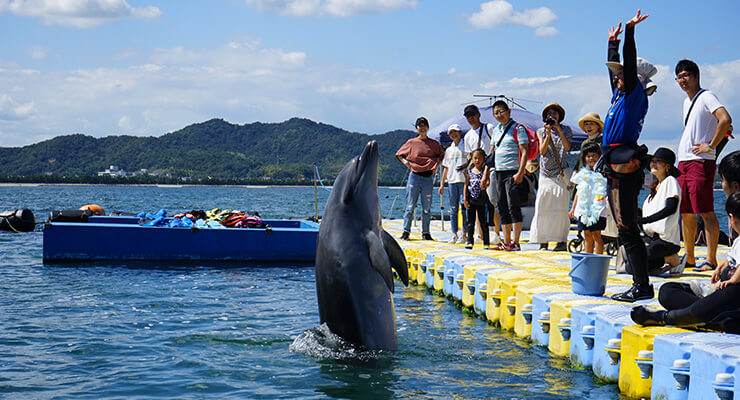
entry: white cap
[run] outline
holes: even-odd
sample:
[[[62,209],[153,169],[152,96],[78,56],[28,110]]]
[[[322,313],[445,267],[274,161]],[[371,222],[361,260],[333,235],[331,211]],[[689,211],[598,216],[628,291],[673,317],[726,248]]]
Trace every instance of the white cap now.
[[[459,124],[453,124],[449,126],[447,131],[449,135],[449,133],[456,130],[457,131],[462,132],[462,130]]]
[[[656,67],[652,64],[646,60],[638,57],[637,60],[637,70],[638,78],[643,86],[647,95],[649,96],[653,94],[657,88],[657,86],[651,79],[658,71]]]
[[[651,79],[658,71],[656,67],[648,61],[638,57],[636,61],[637,72],[638,78],[648,96],[652,95],[658,87]],[[605,63],[608,68],[615,74],[619,73],[623,69],[623,65],[618,62],[614,62],[610,61]]]

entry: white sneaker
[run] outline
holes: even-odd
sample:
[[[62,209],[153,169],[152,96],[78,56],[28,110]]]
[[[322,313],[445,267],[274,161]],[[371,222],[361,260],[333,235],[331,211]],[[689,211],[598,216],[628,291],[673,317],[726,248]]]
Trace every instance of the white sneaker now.
[[[459,235],[456,243],[459,244],[466,244],[467,242],[467,238],[465,236],[461,235]]]
[[[490,244],[497,245],[503,242],[502,241],[499,234],[497,233],[496,233],[493,238]]]
[[[458,243],[458,238],[456,233],[453,233],[449,240],[446,242],[452,244]]]

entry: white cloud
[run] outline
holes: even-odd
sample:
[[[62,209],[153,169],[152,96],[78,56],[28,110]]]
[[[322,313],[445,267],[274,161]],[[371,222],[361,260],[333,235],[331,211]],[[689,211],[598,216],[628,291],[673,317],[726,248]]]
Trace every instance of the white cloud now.
[[[454,67],[452,67],[446,72],[449,74],[455,74],[457,71],[458,70]]]
[[[470,16],[468,20],[473,27],[480,29],[491,29],[498,26],[511,25],[518,25],[535,28],[535,36],[540,37],[553,36],[558,34],[557,28],[549,26],[556,21],[557,17],[553,11],[546,7],[542,7],[520,11],[515,10],[512,4],[504,0],[496,0],[481,4],[480,11]]]
[[[151,6],[140,8],[131,7],[126,0],[0,0],[0,13],[10,13],[16,15],[41,19],[45,25],[58,25],[79,28],[89,28],[131,17],[146,19],[158,18],[161,14],[159,8]]]
[[[544,26],[542,27],[538,27],[536,28],[534,33],[536,37],[550,37],[555,36],[559,34],[559,31],[555,28],[551,26]]]
[[[7,120],[24,120],[29,118],[34,115],[36,111],[35,104],[33,101],[27,103],[19,104],[12,98],[6,94],[0,95],[0,121]]]
[[[404,9],[415,8],[417,4],[417,0],[246,0],[247,5],[255,7],[260,11],[264,11],[275,12],[284,15],[297,16],[301,17],[312,16],[329,15],[343,17],[365,14],[382,13],[396,11]]]
[[[543,83],[556,81],[569,78],[571,77],[568,75],[560,75],[562,76],[550,77],[541,77],[519,78],[513,78],[508,81],[509,84],[513,86],[530,86]],[[495,83],[488,83],[483,86],[487,88],[497,85]]]
[[[435,74],[414,71],[355,69],[340,65],[321,66],[304,52],[262,47],[257,39],[226,41],[221,47],[201,49],[182,47],[165,48],[137,55],[121,67],[81,69],[70,71],[31,70],[22,65],[0,62],[0,146],[25,145],[55,136],[79,132],[96,136],[123,134],[158,136],[210,118],[222,118],[235,123],[283,121],[294,116],[309,118],[355,132],[380,133],[395,129],[411,129],[416,116],[425,115],[433,126],[462,112],[461,103],[472,100],[473,93],[491,93],[541,101],[543,104],[520,102],[537,115],[544,103],[556,100],[566,108],[566,122],[572,125],[586,112],[594,111],[604,116],[609,106],[609,84],[605,68],[597,66],[598,74],[524,77],[507,76],[493,80],[502,73],[473,73],[460,68],[452,74],[445,70]],[[682,127],[681,105],[685,95],[673,81],[672,67],[657,65],[658,71],[654,79],[660,88],[652,97],[642,137],[647,144],[661,142],[669,147],[678,142]],[[737,121],[740,117],[740,86],[733,84],[740,79],[740,60],[702,67],[702,84],[716,93]]]
[[[47,53],[45,49],[41,46],[32,46],[27,49],[27,53],[32,59],[39,60],[43,60],[47,58]]]

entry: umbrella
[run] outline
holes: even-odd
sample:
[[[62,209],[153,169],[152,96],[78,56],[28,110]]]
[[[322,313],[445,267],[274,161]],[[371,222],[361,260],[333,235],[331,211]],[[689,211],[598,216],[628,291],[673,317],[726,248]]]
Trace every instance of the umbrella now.
[[[433,139],[438,141],[443,147],[449,146],[452,142],[447,133],[447,128],[452,124],[459,124],[464,134],[472,128],[463,115],[459,115],[448,119],[433,128],[429,130],[428,136]],[[515,108],[511,108],[511,118],[516,121],[535,131],[543,126],[542,117],[531,112]],[[570,127],[573,133],[573,137],[571,141],[572,149],[578,149],[583,141],[589,136],[578,127],[562,124]],[[482,123],[491,123],[497,125],[498,123],[493,116],[492,106],[488,106],[479,108]]]

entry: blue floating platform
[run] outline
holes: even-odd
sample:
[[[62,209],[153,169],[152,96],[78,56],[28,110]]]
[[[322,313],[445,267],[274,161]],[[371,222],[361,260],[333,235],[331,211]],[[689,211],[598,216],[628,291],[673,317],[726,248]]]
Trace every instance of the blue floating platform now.
[[[91,217],[87,223],[47,222],[43,232],[43,257],[45,262],[65,261],[119,260],[174,261],[200,260],[217,261],[269,261],[314,262],[319,226],[316,222],[301,220],[263,220],[270,228],[227,228],[223,229],[155,226],[140,226],[136,217],[107,217]]]

